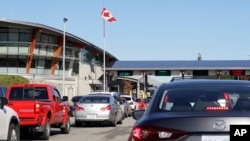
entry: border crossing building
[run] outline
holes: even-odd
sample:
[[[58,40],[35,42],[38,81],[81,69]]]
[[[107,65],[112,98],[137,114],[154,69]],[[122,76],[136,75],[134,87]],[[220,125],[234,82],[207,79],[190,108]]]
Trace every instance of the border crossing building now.
[[[169,81],[176,76],[185,77],[183,76],[206,77],[216,77],[214,78],[228,77],[236,79],[249,79],[250,71],[250,60],[196,60],[170,61],[142,61],[138,60],[132,61],[125,61],[119,60],[113,55],[105,51],[105,72],[103,72],[103,49],[85,40],[70,33],[51,27],[42,24],[29,22],[6,19],[0,19],[0,74],[20,75],[25,77],[32,83],[50,83],[56,86],[61,92],[64,91],[64,95],[72,97],[76,95],[83,95],[93,91],[99,91],[103,90],[103,80],[106,80],[107,90],[112,91],[117,91],[123,94],[139,93],[140,90],[147,91],[152,93],[159,83]],[[65,36],[65,72],[63,72],[63,50],[64,34]],[[64,75],[65,81],[62,80]]]

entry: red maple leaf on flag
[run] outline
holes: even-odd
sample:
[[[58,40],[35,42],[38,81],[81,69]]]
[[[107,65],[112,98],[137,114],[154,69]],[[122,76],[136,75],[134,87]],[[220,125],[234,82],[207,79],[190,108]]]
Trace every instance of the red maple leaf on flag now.
[[[101,14],[102,18],[106,20],[107,21],[112,22],[116,21],[115,17],[105,8],[103,8]]]

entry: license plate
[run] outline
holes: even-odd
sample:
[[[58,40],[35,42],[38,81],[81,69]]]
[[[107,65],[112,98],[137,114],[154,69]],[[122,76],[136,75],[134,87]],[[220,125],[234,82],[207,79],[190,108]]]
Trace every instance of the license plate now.
[[[88,116],[87,114],[87,119],[95,119],[96,117],[96,115],[94,114],[89,114]]]
[[[225,135],[203,135],[202,137],[202,141],[229,141],[230,137]]]

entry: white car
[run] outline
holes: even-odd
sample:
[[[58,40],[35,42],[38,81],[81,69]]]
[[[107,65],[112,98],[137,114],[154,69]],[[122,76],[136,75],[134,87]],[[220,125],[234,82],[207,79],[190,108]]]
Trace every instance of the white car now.
[[[137,110],[138,108],[138,106],[136,105],[138,105],[136,101],[134,101],[132,96],[128,95],[122,95],[119,97],[125,98],[130,106],[131,106],[132,110]]]
[[[11,108],[5,105],[9,102],[8,101],[5,97],[0,97],[0,131],[0,140],[11,141],[19,141],[20,139],[20,121],[16,112]]]

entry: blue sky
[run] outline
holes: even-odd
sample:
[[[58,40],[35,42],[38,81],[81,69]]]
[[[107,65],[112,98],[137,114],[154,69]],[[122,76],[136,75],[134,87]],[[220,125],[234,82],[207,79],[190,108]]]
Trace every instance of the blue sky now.
[[[110,23],[106,22],[106,27],[105,50],[112,54],[120,60],[196,60],[199,53],[201,54],[203,60],[250,60],[250,0],[160,0],[156,1],[150,0],[84,0],[43,0],[39,1],[31,0],[8,0],[1,3],[0,14],[0,18],[4,18],[39,23],[59,29],[63,30],[63,19],[65,16],[68,20],[66,23],[66,31],[102,48],[104,47],[103,28],[103,20],[101,17],[101,10],[104,5],[118,21]]]

